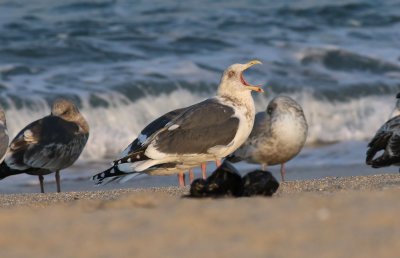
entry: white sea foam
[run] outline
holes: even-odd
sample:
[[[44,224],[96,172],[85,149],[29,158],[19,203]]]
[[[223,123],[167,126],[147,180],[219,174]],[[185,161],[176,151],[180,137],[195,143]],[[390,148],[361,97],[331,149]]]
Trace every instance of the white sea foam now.
[[[299,101],[302,105],[309,125],[309,133],[308,142],[324,141],[323,142],[355,140],[365,140],[371,138],[379,127],[387,120],[394,105],[395,99],[391,96],[380,96],[366,97],[357,99],[353,99],[348,102],[329,102],[325,100],[318,100],[306,95],[300,97]]]
[[[82,99],[82,106],[81,111],[88,121],[90,128],[90,136],[86,147],[82,155],[82,159],[95,160],[115,157],[136,138],[142,129],[149,123],[163,114],[171,110],[191,105],[204,99],[207,97],[184,90],[178,90],[168,94],[162,94],[158,96],[149,96],[133,102],[118,93],[98,95],[108,101],[109,107],[91,107],[87,99]],[[311,92],[288,94],[302,105],[309,127],[309,132],[307,141],[308,145],[320,142],[363,141],[371,138],[379,127],[387,120],[395,104],[395,98],[391,96],[373,96],[354,99],[347,102],[336,101],[332,102],[314,97]],[[13,137],[27,124],[50,113],[50,109],[44,100],[38,100],[28,108],[18,109],[14,107],[6,110],[7,122],[10,134]],[[256,111],[264,111],[270,99],[275,95],[271,94],[271,96],[255,95]]]

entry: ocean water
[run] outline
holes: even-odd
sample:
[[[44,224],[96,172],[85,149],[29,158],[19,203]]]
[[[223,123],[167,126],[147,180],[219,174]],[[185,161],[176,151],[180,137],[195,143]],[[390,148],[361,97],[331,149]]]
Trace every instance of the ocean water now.
[[[296,168],[315,166],[320,167],[336,165],[358,165],[363,169],[367,142],[387,119],[395,103],[395,95],[400,91],[400,1],[325,1],[317,0],[287,1],[192,1],[127,1],[80,1],[76,0],[60,1],[41,0],[31,1],[0,1],[0,105],[5,109],[10,135],[14,136],[28,123],[49,114],[51,104],[57,97],[67,97],[75,102],[90,124],[90,139],[76,167],[86,167],[83,175],[95,174],[100,165],[117,156],[137,135],[145,125],[167,111],[192,104],[215,95],[223,69],[234,63],[244,63],[254,59],[262,60],[263,65],[255,66],[245,72],[245,79],[253,84],[262,83],[265,94],[254,94],[257,111],[264,110],[270,99],[278,94],[290,95],[301,104],[309,124],[307,146],[301,154],[289,163],[295,176]],[[81,177],[73,168],[71,173],[62,173],[63,178]],[[32,177],[16,176],[6,179],[10,183]],[[308,177],[325,176],[316,172]]]

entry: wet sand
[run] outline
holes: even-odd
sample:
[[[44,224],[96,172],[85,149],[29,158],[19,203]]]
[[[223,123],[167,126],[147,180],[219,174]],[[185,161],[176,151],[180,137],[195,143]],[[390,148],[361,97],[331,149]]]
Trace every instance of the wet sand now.
[[[400,178],[398,174],[348,177],[293,181],[283,183],[277,193],[271,198],[259,197],[248,198],[194,199],[180,197],[188,193],[189,187],[167,187],[94,191],[36,194],[12,194],[0,196],[0,257],[7,257],[396,257],[400,251],[400,204]]]

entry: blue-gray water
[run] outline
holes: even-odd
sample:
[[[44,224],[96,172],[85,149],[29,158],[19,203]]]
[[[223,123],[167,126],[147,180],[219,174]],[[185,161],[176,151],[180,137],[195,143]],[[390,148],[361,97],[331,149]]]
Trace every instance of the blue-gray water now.
[[[49,113],[49,104],[56,98],[61,96],[73,99],[89,121],[91,132],[88,144],[81,158],[86,162],[113,158],[135,138],[140,129],[159,115],[171,109],[186,106],[215,94],[223,69],[234,63],[243,63],[255,59],[261,60],[264,65],[251,67],[245,74],[246,80],[254,84],[262,83],[266,94],[254,96],[257,110],[263,110],[274,95],[285,94],[294,97],[303,107],[310,127],[308,143],[323,142],[339,142],[335,156],[328,155],[324,148],[299,157],[294,162],[356,163],[363,163],[366,142],[388,117],[395,103],[395,95],[400,89],[400,1],[328,1],[314,0],[292,1],[170,1],[88,1],[14,0],[0,2],[0,104],[6,111],[10,133],[13,137],[24,125]],[[344,146],[351,147],[349,154],[341,155]]]

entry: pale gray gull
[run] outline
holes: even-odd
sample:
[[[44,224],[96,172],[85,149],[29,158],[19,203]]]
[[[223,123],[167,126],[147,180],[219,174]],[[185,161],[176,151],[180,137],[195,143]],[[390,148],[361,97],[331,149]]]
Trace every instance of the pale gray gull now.
[[[61,192],[59,171],[72,165],[79,157],[88,139],[89,133],[89,127],[86,121],[72,102],[65,99],[58,99],[53,103],[51,114],[41,119],[34,121],[21,130],[12,141],[9,147],[5,158],[0,167],[0,179],[13,175],[24,173],[32,175],[38,175],[42,194],[44,192],[43,175],[49,174],[55,172],[57,188],[57,192]]]
[[[112,167],[92,177],[96,185],[117,179],[122,183],[140,174],[157,175],[166,175],[182,173],[203,163],[220,159],[231,153],[243,144],[249,135],[253,126],[255,111],[253,99],[251,95],[251,91],[263,92],[260,88],[249,84],[243,79],[243,70],[261,62],[256,60],[244,64],[233,64],[224,71],[218,89],[218,94],[214,97],[180,110],[178,115],[168,113],[149,124],[135,140],[123,151],[118,159],[114,161]]]
[[[257,163],[262,165],[262,171],[267,166],[281,164],[281,173],[282,181],[285,181],[285,175],[284,164],[296,156],[301,150],[306,140],[308,130],[308,126],[301,106],[291,98],[286,96],[278,96],[270,101],[265,112],[256,113],[254,126],[248,140],[237,150],[226,158],[232,162],[244,160],[251,163]]]

